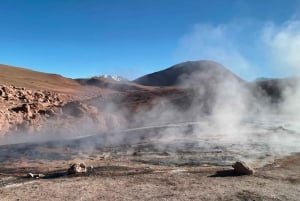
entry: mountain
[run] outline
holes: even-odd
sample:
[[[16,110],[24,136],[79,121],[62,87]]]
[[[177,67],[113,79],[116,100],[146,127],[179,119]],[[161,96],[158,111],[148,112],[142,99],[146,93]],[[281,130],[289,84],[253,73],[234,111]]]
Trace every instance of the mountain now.
[[[201,60],[203,61],[189,61],[177,64],[166,69],[153,73],[143,76],[133,81],[134,82],[142,85],[151,86],[180,86],[188,84],[196,84],[200,82],[216,82],[218,83],[228,79],[237,81],[242,82],[242,79],[237,76],[225,68],[225,67],[218,63],[211,61]]]
[[[103,89],[107,89],[115,91],[122,92],[134,90],[141,90],[147,88],[146,86],[143,86],[129,81],[123,78],[114,76],[93,76],[95,77],[87,78],[81,78],[75,79],[80,85],[85,86],[94,86]]]

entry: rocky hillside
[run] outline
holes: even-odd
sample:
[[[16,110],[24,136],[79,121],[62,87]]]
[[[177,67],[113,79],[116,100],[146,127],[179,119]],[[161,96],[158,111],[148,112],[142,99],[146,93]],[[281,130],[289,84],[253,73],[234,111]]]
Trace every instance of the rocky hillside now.
[[[82,129],[86,126],[94,129],[94,132],[101,131],[105,131],[113,128],[117,128],[126,125],[126,120],[121,116],[116,115],[111,111],[99,111],[97,107],[87,101],[78,101],[70,100],[65,94],[61,94],[45,90],[32,90],[21,87],[16,87],[12,85],[8,86],[4,85],[0,85],[0,137],[10,133],[25,133],[48,132],[53,135],[56,133],[63,134],[66,136],[73,137],[80,134],[81,135],[88,134],[86,129]],[[101,99],[100,96],[97,100]]]

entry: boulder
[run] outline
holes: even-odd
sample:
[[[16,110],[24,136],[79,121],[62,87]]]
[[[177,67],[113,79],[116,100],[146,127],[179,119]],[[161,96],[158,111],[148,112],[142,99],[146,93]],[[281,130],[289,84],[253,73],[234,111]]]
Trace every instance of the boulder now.
[[[242,175],[250,175],[254,174],[254,169],[253,169],[244,162],[240,161],[236,161],[238,162],[234,162],[236,163],[231,166],[233,167],[235,172]]]
[[[81,162],[79,163],[72,164],[68,170],[68,174],[74,174],[81,173],[85,173],[87,172],[87,168],[85,164],[86,163]]]

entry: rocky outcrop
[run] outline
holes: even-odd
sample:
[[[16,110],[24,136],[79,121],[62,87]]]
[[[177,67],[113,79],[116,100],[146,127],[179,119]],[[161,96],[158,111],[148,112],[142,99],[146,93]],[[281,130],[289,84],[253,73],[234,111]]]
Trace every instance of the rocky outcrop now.
[[[99,110],[96,106],[90,103],[82,101],[75,101],[64,95],[49,91],[43,90],[31,90],[20,87],[0,85],[0,137],[10,133],[32,133],[36,132],[43,133],[59,133],[63,132],[66,135],[72,137],[73,135],[82,134],[83,130],[80,129],[93,128],[94,130],[105,131],[121,127],[127,124],[126,120],[121,116],[112,112],[103,111]]]
[[[0,136],[10,131],[29,131],[40,130],[43,120],[55,115],[60,114],[62,110],[61,108],[65,103],[62,96],[56,93],[48,91],[40,90],[30,90],[22,87],[8,86],[4,85],[0,85]]]

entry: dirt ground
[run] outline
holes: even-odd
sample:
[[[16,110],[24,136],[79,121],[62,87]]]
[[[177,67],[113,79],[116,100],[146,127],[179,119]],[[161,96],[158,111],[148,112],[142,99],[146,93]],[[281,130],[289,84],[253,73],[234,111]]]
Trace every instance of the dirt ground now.
[[[173,166],[163,166],[139,163],[124,159],[111,158],[108,156],[102,156],[90,158],[78,158],[75,160],[46,161],[42,160],[36,161],[31,161],[21,160],[2,163],[0,170],[0,200],[6,201],[15,200],[43,200],[47,201],[60,200],[148,200],[256,200],[299,200],[300,196],[300,153],[276,160],[272,163],[261,168],[257,168],[255,174],[251,176],[239,176],[234,173],[230,167],[226,166],[221,167]],[[93,165],[93,170],[86,174],[72,176],[64,174],[68,165],[79,160],[84,161],[88,166]],[[46,175],[44,178],[36,179],[23,178],[30,171],[37,173],[42,173]]]

